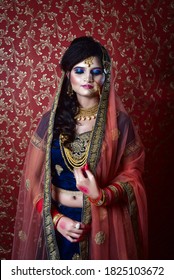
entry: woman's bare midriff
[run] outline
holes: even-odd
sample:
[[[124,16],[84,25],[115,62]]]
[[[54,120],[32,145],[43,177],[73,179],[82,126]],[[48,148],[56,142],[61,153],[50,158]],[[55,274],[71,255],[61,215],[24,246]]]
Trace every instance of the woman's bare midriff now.
[[[78,191],[69,191],[56,187],[53,184],[52,187],[52,197],[54,201],[56,201],[61,204],[70,207],[75,207],[82,208],[83,204],[83,196],[82,192]]]

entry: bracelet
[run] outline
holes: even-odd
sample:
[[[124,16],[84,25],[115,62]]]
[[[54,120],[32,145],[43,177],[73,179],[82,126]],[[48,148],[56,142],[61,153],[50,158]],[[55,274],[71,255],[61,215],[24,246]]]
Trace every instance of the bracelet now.
[[[64,215],[59,213],[57,214],[53,217],[53,223],[55,227],[56,229],[57,227],[57,225],[59,221]]]
[[[112,201],[117,201],[119,197],[119,191],[116,184],[112,184],[114,185],[110,185],[107,187],[108,189],[112,194]]]
[[[87,198],[89,199],[91,203],[95,204],[96,206],[100,206],[104,204],[105,202],[106,196],[105,195],[105,191],[102,189],[100,189],[100,193],[98,198],[97,199],[93,199],[89,197]]]
[[[96,203],[100,200],[102,199],[102,190],[100,189],[99,197],[95,199],[93,199],[89,197],[88,198],[90,201],[91,202],[95,204]]]
[[[100,189],[100,191],[99,195],[97,199],[93,199],[89,197],[88,198],[90,202],[97,206],[107,206],[111,205],[117,201],[123,199],[123,195],[124,195],[122,188],[118,183],[113,183],[113,184],[108,186],[103,189]]]
[[[112,194],[109,188],[108,190],[108,187],[105,187],[104,190],[105,199],[104,206],[109,206],[111,203],[112,198]]]
[[[104,204],[106,199],[105,192],[102,188],[101,192],[102,194],[102,198],[96,203],[95,204],[96,206],[100,206]]]

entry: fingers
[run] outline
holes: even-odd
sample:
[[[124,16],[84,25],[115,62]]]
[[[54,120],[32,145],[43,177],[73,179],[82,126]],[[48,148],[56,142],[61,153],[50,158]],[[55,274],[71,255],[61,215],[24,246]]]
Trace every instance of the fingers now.
[[[82,170],[87,171],[85,170],[89,170],[89,167],[87,162],[82,168]]]
[[[78,230],[79,229],[74,229],[71,231],[67,231],[64,236],[65,237],[71,242],[78,242],[82,235],[83,235],[83,231],[82,229]]]
[[[88,168],[87,164],[81,168],[74,168],[74,175],[77,181],[78,180],[83,180],[87,178],[92,178],[94,177],[90,170]]]
[[[83,234],[85,226],[81,223],[77,221],[74,221],[68,218],[68,217],[64,217],[59,221],[57,229],[65,238],[71,242],[78,242],[79,239]]]
[[[76,187],[83,193],[88,196],[91,196],[98,197],[99,190],[98,189],[97,183],[95,177],[90,170],[87,169],[84,171],[82,170],[84,167],[80,168],[78,168],[74,169],[74,174],[76,181]],[[84,177],[84,172],[85,172],[85,176]]]
[[[74,175],[77,181],[78,180],[79,181],[84,179],[85,178],[83,172],[81,168],[74,168]]]
[[[85,170],[86,175],[89,180],[92,181],[94,179],[94,175],[92,174],[90,170]]]
[[[74,171],[74,175],[76,180],[76,184],[77,188],[85,194],[87,195],[89,194],[89,190],[88,185],[89,184],[88,179],[84,174],[85,170],[84,172],[81,168],[75,168]]]
[[[81,234],[82,233],[81,224],[82,223],[72,221],[72,220],[66,217],[66,218],[63,219],[63,217],[58,224],[58,228],[59,232],[64,231],[66,234],[66,232],[69,233]]]
[[[63,236],[72,243],[74,242],[78,242],[79,238],[75,239],[70,236],[66,235],[67,236]]]
[[[83,240],[84,240],[91,230],[91,226],[89,225],[84,225],[83,223],[83,230],[82,230],[80,235],[78,235],[78,238],[76,234],[71,234],[71,237],[70,235],[68,240],[71,240],[71,242],[79,242]]]
[[[83,166],[82,168],[74,168],[74,174],[76,181],[77,188],[84,193],[84,194],[89,195],[89,191],[90,185],[91,184],[95,185],[95,179],[93,175],[90,171],[86,169],[85,171]]]

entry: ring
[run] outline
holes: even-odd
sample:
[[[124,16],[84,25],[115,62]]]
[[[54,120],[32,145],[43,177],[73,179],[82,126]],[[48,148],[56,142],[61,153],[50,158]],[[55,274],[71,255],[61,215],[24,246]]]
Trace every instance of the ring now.
[[[80,229],[80,223],[77,223],[75,226],[76,229]]]

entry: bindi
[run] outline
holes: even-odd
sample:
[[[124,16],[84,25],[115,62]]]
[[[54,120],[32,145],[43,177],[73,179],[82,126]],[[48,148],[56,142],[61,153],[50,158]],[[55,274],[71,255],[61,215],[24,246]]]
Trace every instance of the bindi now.
[[[84,63],[88,65],[89,68],[93,63],[94,57],[91,56],[91,57],[86,58],[84,61]]]

